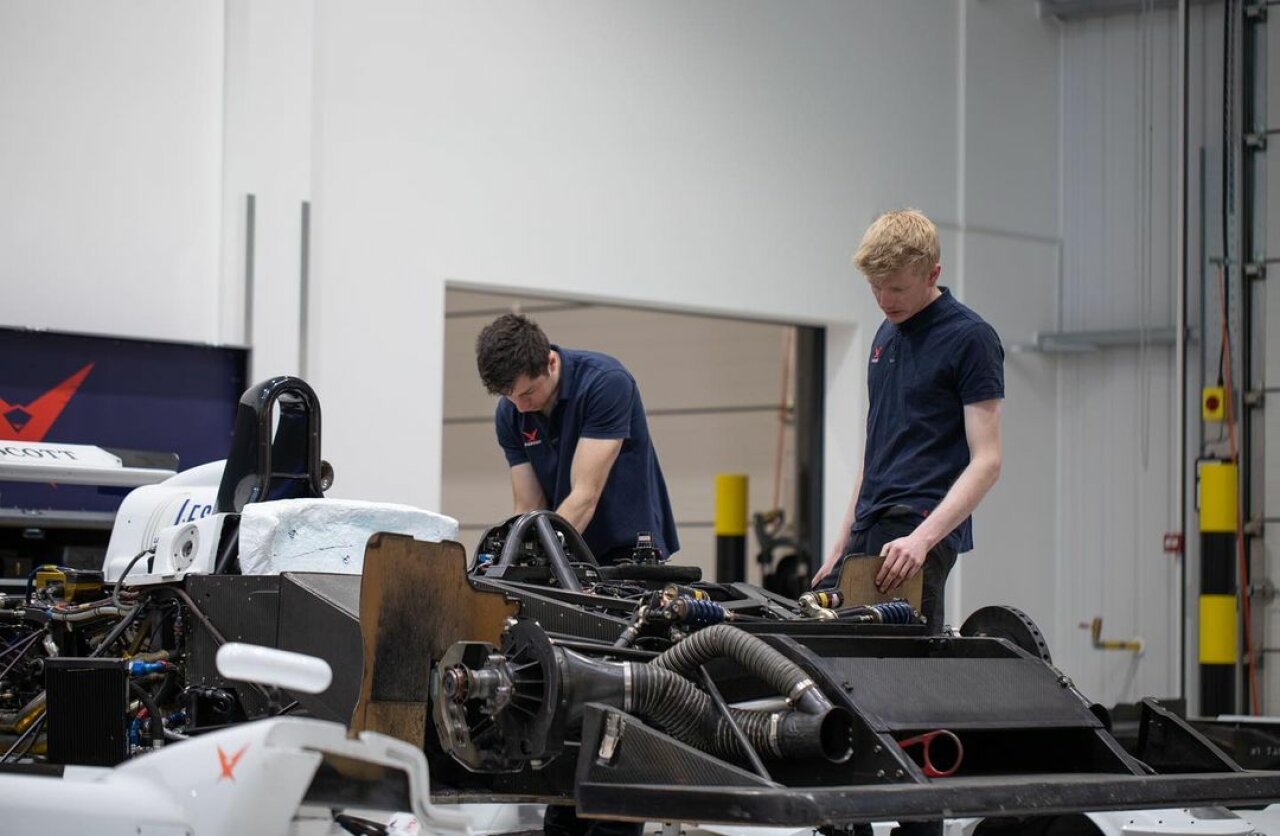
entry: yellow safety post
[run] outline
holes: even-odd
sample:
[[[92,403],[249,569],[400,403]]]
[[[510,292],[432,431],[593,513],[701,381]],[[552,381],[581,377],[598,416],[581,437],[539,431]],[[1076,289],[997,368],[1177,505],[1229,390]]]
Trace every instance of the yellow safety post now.
[[[1238,522],[1238,466],[1232,462],[1211,460],[1200,462],[1198,468],[1199,491],[1198,496],[1201,555],[1199,610],[1199,658],[1201,715],[1210,716],[1235,712],[1235,668],[1238,643],[1236,593],[1235,541]]]
[[[714,526],[716,541],[716,582],[746,581],[746,549],[748,490],[748,477],[744,474],[718,474],[715,479],[715,513]]]

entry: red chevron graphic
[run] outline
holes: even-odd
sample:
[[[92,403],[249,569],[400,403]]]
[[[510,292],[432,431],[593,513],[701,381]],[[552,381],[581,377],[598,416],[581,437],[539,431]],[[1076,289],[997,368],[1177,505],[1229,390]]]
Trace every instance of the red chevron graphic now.
[[[224,779],[231,779],[234,783],[234,769],[245,753],[250,744],[246,743],[231,756],[227,755],[220,746],[216,747],[220,770],[219,782]]]
[[[27,405],[9,404],[0,398],[0,440],[11,440],[29,442],[41,442],[95,365],[90,363]]]

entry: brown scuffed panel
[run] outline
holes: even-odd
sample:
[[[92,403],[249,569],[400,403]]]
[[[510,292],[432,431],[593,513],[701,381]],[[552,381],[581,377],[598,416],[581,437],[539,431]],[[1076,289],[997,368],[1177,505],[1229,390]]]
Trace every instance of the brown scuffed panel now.
[[[365,729],[382,733],[413,744],[420,747],[425,739],[426,725],[428,721],[428,705],[426,701],[400,702],[371,700],[367,705],[365,713]]]
[[[467,578],[465,550],[458,542],[424,542],[405,535],[375,533],[366,546],[360,596],[360,619],[365,661],[360,696],[352,716],[351,734],[370,729],[422,746],[427,719],[431,665],[456,641],[469,640],[498,644],[506,619],[517,615],[518,604],[507,601],[502,594],[475,589]]]
[[[860,556],[851,556],[841,564],[839,586],[845,597],[844,606],[867,605],[890,601],[899,598],[904,598],[918,611],[921,605],[923,577],[923,572],[918,572],[898,588],[886,594],[879,592],[875,585],[875,577],[884,561],[884,557]]]

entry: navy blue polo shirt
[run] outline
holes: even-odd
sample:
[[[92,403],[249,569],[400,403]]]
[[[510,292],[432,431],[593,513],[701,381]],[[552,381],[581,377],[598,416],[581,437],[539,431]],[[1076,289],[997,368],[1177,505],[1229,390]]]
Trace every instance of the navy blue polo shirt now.
[[[529,461],[551,509],[557,508],[571,492],[571,464],[580,438],[623,439],[622,447],[608,477],[592,519],[582,535],[595,556],[602,556],[613,549],[634,547],[639,532],[649,532],[664,558],[680,549],[665,482],[650,437],[640,393],[633,377],[618,360],[597,352],[563,349],[553,345],[561,359],[558,399],[549,418],[540,412],[520,413],[507,398],[500,399],[495,416],[497,435],[510,467]]]
[[[964,425],[964,405],[1004,397],[1003,348],[994,329],[943,287],[941,296],[898,326],[885,319],[874,337],[868,369],[869,408],[863,479],[855,514],[854,531],[866,530],[886,511],[896,505],[908,506],[922,520],[938,505],[971,459]],[[971,518],[967,518],[944,541],[960,553],[973,549]]]

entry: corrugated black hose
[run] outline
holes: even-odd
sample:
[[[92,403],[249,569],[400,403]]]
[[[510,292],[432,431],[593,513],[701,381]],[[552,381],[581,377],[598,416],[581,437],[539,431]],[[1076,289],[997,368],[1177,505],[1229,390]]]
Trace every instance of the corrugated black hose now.
[[[716,658],[731,658],[746,671],[772,687],[781,695],[790,699],[798,710],[811,714],[822,713],[832,708],[832,704],[801,668],[757,637],[727,625],[714,625],[693,633],[649,663],[679,673],[686,677],[692,677],[700,666]]]
[[[708,695],[678,673],[649,665],[630,663],[632,668],[630,711],[655,722],[677,739],[721,757],[738,758],[746,756],[728,719],[716,711]],[[842,762],[850,756],[849,732],[851,728],[847,713],[835,708],[816,714],[788,710],[775,712],[729,708],[733,719],[756,751],[769,759],[780,759],[821,757],[834,762]]]
[[[845,710],[835,708],[800,668],[758,638],[726,625],[716,625],[693,634],[647,664],[631,663],[629,710],[661,725],[670,735],[718,756],[734,758],[745,757],[732,723],[715,709],[710,697],[687,678],[712,659],[728,657],[796,703],[798,710],[772,712],[729,708],[733,720],[756,751],[772,759],[820,757],[840,763],[851,755],[851,719]]]

